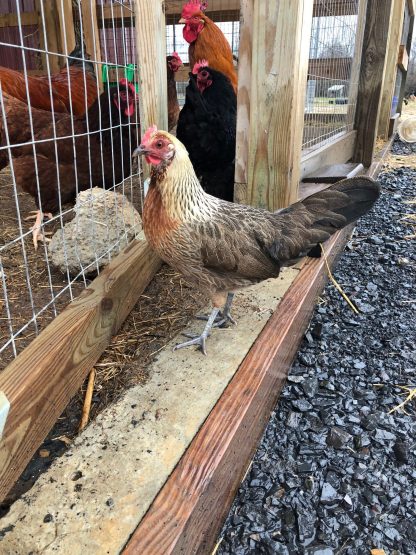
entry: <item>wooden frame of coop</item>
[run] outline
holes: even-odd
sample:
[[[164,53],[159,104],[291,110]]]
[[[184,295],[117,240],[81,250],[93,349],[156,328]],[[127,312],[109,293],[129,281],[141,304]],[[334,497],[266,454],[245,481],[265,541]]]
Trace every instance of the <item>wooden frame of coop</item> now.
[[[385,140],[392,136],[400,112],[415,12],[415,0],[361,0],[359,6],[357,37],[363,42],[351,61],[357,95],[354,130],[337,135],[331,142],[309,152],[301,151],[308,66],[315,63],[314,72],[332,71],[324,62],[309,61],[308,49],[314,12],[320,0],[226,0],[210,0],[211,9],[220,11],[223,6],[240,14],[239,70],[235,200],[274,210],[286,206],[314,189],[315,185],[300,182],[312,173],[316,183],[338,178],[345,172],[344,164],[351,160],[359,170],[375,176],[380,169],[380,160],[388,145],[376,153],[377,136]],[[126,546],[124,553],[151,553],[209,552],[279,394],[313,309],[315,301],[326,280],[324,260],[311,260],[306,263],[199,432]],[[0,497],[5,496],[134,305],[160,266],[160,261],[144,241],[133,241],[93,282],[84,293],[67,307],[0,375],[0,424],[1,436]],[[157,0],[135,0],[137,57],[140,70],[140,119],[143,130],[153,123],[162,129],[167,127],[165,44],[165,15],[179,14],[182,2]],[[53,3],[46,22],[48,38],[58,51],[63,51],[60,9],[71,10],[71,0]],[[95,10],[83,9],[86,47],[99,53],[98,30],[101,24]],[[330,265],[343,249],[349,230],[338,233],[326,249]],[[397,70],[403,74],[399,100],[391,114]],[[345,15],[347,2],[343,0],[326,0],[337,13]],[[22,24],[39,24],[39,13],[22,13]],[[0,27],[18,25],[15,15],[1,15]],[[68,27],[66,31],[68,52],[75,43],[74,30]],[[196,465],[204,469],[197,477],[186,470]],[[126,6],[114,5],[112,14],[126,10]],[[186,499],[181,497],[181,490],[190,492]],[[110,8],[106,5],[103,10],[111,17]]]

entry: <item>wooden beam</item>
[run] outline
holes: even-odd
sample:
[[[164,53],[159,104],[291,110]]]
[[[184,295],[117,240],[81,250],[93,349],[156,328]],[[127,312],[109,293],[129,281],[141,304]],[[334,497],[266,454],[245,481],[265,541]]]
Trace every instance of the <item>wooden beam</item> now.
[[[58,23],[60,42],[60,52],[67,55],[74,49],[76,44],[72,5],[72,0],[55,0],[58,17]],[[61,68],[65,66],[67,62],[66,58],[61,58]],[[65,36],[66,38],[66,48],[65,45]]]
[[[407,29],[404,29],[404,33],[402,37],[402,44],[405,44],[407,54],[409,55],[411,51],[415,18],[415,15],[408,15],[407,18],[405,13],[405,17],[407,24]],[[405,92],[407,76],[407,70],[402,71],[402,80],[399,94],[399,98],[397,108],[397,112],[401,114],[402,110],[403,100]]]
[[[246,190],[244,195],[244,184],[239,184],[239,194],[245,203],[273,210],[286,206],[297,199],[305,101],[308,60],[313,4],[308,0],[266,0],[253,3],[253,36],[250,97],[250,120],[257,123],[250,126],[248,141],[249,145],[247,162],[239,158],[239,163],[247,166],[247,179]]]
[[[390,31],[390,22],[393,5],[393,0],[368,0],[360,73],[355,120],[355,126],[357,130],[357,139],[353,161],[360,162],[366,167],[370,166],[372,162],[377,134],[377,128],[384,81],[386,66],[386,52]]]
[[[407,72],[408,68],[409,57],[406,49],[406,45],[400,45],[399,47],[398,58],[398,62],[397,62],[399,67],[403,72]]]
[[[6,420],[3,436],[0,442],[0,501],[4,498],[17,479],[72,397],[82,384],[84,379],[125,319],[141,294],[160,266],[160,261],[145,241],[134,241],[117,256],[77,299],[70,304],[0,375],[0,389],[10,403],[10,410]]]
[[[17,14],[13,13],[6,13],[4,14],[0,14],[0,28],[11,27],[18,27],[18,18]],[[34,12],[21,12],[20,17],[22,26],[30,25],[34,25],[38,24],[38,15],[36,11]]]
[[[397,68],[403,23],[405,6],[406,0],[393,0],[393,7],[390,28],[389,39],[386,54],[386,66],[382,94],[378,125],[378,136],[386,141],[389,135],[390,120],[392,105],[396,82]]]
[[[314,0],[314,4],[313,17],[324,17],[326,16],[331,17],[349,15],[353,15],[357,14],[357,3],[344,0],[325,0],[324,4],[322,0]]]
[[[162,129],[167,129],[167,88],[165,30],[163,7],[163,0],[155,0],[150,3],[146,0],[135,0],[136,12],[141,14],[136,23],[136,37],[137,61],[140,68],[140,117],[142,133],[151,125],[155,124]],[[154,40],[156,36],[159,40]]]
[[[301,169],[300,176],[301,180],[306,176],[317,170],[323,166],[339,163],[345,163],[353,157],[357,131],[353,131],[348,133],[342,133],[337,139],[336,137],[332,139],[331,144],[323,146],[310,152],[304,152],[301,161]]]
[[[95,72],[98,78],[100,88],[101,92],[103,88],[102,73],[101,59],[101,51],[100,38],[97,17],[97,6],[95,1],[93,2],[81,2],[81,10],[83,27],[83,31],[86,53],[90,55],[91,59],[99,63],[94,63]]]
[[[250,119],[250,103],[252,72],[253,21],[253,0],[241,0],[240,29],[238,80],[237,109],[236,150],[234,197],[234,202],[243,203],[247,202],[246,196],[247,192],[248,174],[248,169],[247,164],[249,153]]]
[[[221,12],[236,11],[240,10],[240,0],[209,0],[208,4],[207,15],[211,17],[212,12]],[[174,14],[177,15],[181,13],[184,4],[184,0],[168,0],[164,3],[166,4],[165,11],[166,15],[170,15]]]
[[[150,125],[156,124],[159,129],[167,129],[167,87],[165,25],[164,0],[135,0],[135,11],[141,15],[136,21],[136,38],[137,62],[140,69],[139,75],[140,87],[140,115],[141,129],[142,135]]]
[[[410,16],[414,16],[416,13],[416,0],[407,0],[408,4],[408,7]]]
[[[124,550],[123,555],[145,554],[166,555],[185,553],[211,554],[221,526],[224,520],[284,384],[292,361],[315,306],[316,299],[326,282],[326,272],[323,258],[308,260],[256,341],[230,383],[150,508]],[[348,229],[337,235],[325,249],[331,265],[342,251],[350,230]]]
[[[350,84],[349,91],[349,101],[346,121],[349,123],[354,121],[356,108],[356,103],[358,92],[359,77],[360,73],[362,51],[367,9],[367,0],[360,0],[358,11],[356,33],[355,37],[354,54],[352,64],[352,71],[349,80]]]
[[[38,17],[40,49],[58,53],[60,52],[60,40],[58,26],[58,18],[56,2],[51,2],[48,7],[42,0],[35,0],[35,5]],[[42,65],[45,75],[47,72],[47,60],[48,58],[50,73],[58,72],[61,66],[59,57],[57,56],[41,53]],[[45,24],[43,27],[42,13],[42,8]]]

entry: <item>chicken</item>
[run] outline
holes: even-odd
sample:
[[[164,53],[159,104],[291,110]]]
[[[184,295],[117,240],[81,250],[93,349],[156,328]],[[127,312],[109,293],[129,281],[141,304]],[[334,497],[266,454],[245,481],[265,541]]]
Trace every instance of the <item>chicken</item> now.
[[[83,63],[78,60],[69,58],[69,68],[63,68],[60,72],[51,75],[52,97],[52,103],[48,76],[27,76],[28,87],[31,107],[50,111],[52,105],[54,112],[70,113],[70,96],[72,103],[72,111],[74,115],[83,115],[86,109],[85,96],[85,86],[87,94],[87,106],[90,107],[97,97],[97,86],[92,62],[85,62],[85,75],[83,68]],[[16,70],[0,67],[0,81],[3,92],[23,102],[28,104],[25,78],[23,74]],[[76,48],[69,56],[81,56],[80,49]],[[68,71],[70,82],[70,90],[68,86]]]
[[[201,61],[194,66],[186,92],[186,100],[179,116],[176,136],[185,145],[197,176],[204,190],[208,193],[218,198],[233,202],[236,137],[237,98],[229,80],[225,75],[207,66],[207,61]]]
[[[219,71],[228,77],[234,89],[237,94],[237,75],[233,61],[233,55],[229,44],[223,33],[215,23],[203,13],[205,11],[207,3],[199,0],[189,0],[183,8],[179,23],[184,23],[183,33],[183,37],[189,44],[189,62],[191,69],[197,61],[203,59],[207,60],[212,69]]]
[[[327,239],[334,233],[370,210],[379,195],[379,185],[367,177],[358,177],[341,181],[283,210],[274,213],[248,206],[230,203],[206,194],[200,185],[185,148],[177,138],[153,126],[146,131],[134,155],[144,155],[147,162],[152,165],[150,188],[145,200],[143,212],[143,228],[149,243],[163,260],[184,276],[186,280],[211,297],[213,308],[203,333],[175,348],[197,345],[206,355],[206,341],[212,327],[231,321],[230,308],[235,291],[266,279],[278,276],[282,266],[289,266]]]
[[[50,124],[36,134],[36,157],[34,157],[32,145],[25,145],[15,149],[12,155],[14,171],[17,185],[34,197],[39,210],[33,231],[33,241],[36,249],[38,239],[45,240],[39,229],[45,212],[55,213],[63,204],[73,201],[77,192],[93,186],[110,187],[131,175],[131,158],[132,152],[137,143],[134,128],[128,124],[135,111],[136,92],[133,85],[122,78],[118,87],[113,87],[103,92],[84,116],[73,118],[68,114],[62,114],[56,125],[58,168],[55,153],[55,145],[53,128]],[[36,171],[39,179],[40,199],[38,194]],[[89,140],[87,134],[87,119],[89,126]],[[74,156],[74,142],[76,158]]]
[[[4,92],[3,97],[4,114],[6,119],[8,135],[12,153],[20,147],[15,148],[12,146],[32,141],[32,136],[28,105],[20,100]],[[32,107],[31,111],[33,127],[33,134],[34,136],[46,127],[52,125],[53,119],[52,112]],[[9,164],[9,159],[7,147],[6,132],[4,126],[4,119],[2,115],[2,107],[0,103],[0,171]],[[59,113],[55,113],[55,121],[57,122],[66,114]]]
[[[176,87],[175,74],[182,65],[182,61],[176,51],[171,56],[167,56],[167,86],[168,108],[168,130],[171,131],[177,124],[180,111],[177,96],[177,91]]]

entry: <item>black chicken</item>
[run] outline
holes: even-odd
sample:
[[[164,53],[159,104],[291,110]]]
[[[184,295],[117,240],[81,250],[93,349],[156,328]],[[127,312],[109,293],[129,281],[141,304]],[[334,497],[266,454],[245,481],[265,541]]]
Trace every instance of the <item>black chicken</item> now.
[[[197,176],[203,188],[207,193],[220,199],[229,201],[233,201],[236,131],[237,99],[231,82],[224,74],[211,68],[204,61],[194,65],[186,91],[186,98],[184,106],[180,112],[177,129],[177,138],[185,145]]]

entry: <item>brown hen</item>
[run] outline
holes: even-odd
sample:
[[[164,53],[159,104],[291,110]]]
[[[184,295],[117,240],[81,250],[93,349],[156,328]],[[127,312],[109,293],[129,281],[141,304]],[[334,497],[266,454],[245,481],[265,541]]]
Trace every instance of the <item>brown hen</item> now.
[[[334,233],[366,213],[373,206],[379,195],[379,185],[365,176],[341,181],[281,211],[273,213],[243,205],[234,204],[206,194],[200,185],[185,148],[180,141],[168,133],[152,127],[147,130],[135,154],[142,154],[152,166],[150,188],[145,200],[143,215],[143,228],[149,243],[163,259],[195,286],[210,296],[214,307],[202,334],[178,346],[198,345],[204,353],[206,340],[213,325],[221,325],[231,319],[230,306],[235,291],[268,278],[277,277],[282,266],[290,266],[319,244],[325,241]]]

